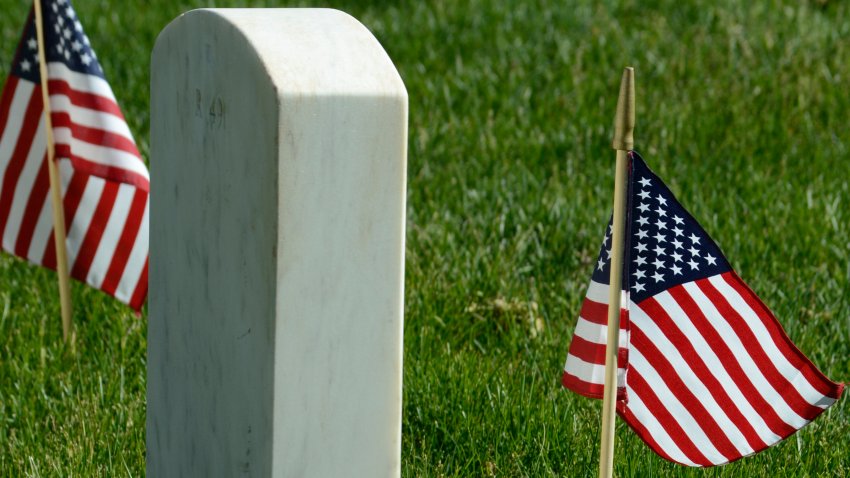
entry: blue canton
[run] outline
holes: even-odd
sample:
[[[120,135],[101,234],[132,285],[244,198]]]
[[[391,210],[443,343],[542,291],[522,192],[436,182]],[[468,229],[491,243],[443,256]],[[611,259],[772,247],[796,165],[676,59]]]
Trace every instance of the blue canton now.
[[[77,72],[97,76],[103,78],[103,73],[96,56],[69,0],[41,0],[44,20],[45,52],[48,62],[62,62],[70,69]],[[13,66],[12,74],[35,83],[40,81],[38,62],[38,47],[34,16],[32,11],[26,26]]]
[[[631,301],[636,303],[677,285],[726,272],[732,270],[719,248],[697,222],[679,203],[667,187],[647,166],[641,157],[635,152],[630,152],[629,184],[626,239],[623,276],[624,289],[628,286]],[[609,221],[604,242],[594,269],[593,281],[605,284],[609,283],[610,266],[611,226]]]

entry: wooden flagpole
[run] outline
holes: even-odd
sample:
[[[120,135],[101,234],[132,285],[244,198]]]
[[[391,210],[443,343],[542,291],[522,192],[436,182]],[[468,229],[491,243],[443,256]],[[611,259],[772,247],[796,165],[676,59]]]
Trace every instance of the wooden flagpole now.
[[[615,433],[615,413],[617,390],[617,380],[620,318],[626,211],[626,198],[628,186],[628,153],[633,147],[633,131],[635,119],[635,103],[634,70],[630,67],[626,67],[622,76],[615,120],[613,147],[616,151],[615,188],[613,214],[607,337],[600,452],[599,478],[611,478],[613,471],[613,464]]]
[[[57,165],[55,161],[55,145],[52,125],[49,99],[47,62],[45,49],[41,0],[34,0],[35,19],[38,47],[39,68],[47,142],[47,158],[52,202],[54,239],[56,250],[56,260],[61,306],[61,313],[64,339],[66,343],[71,343],[74,335],[71,317],[72,311],[66,241],[66,229],[60,179]]]

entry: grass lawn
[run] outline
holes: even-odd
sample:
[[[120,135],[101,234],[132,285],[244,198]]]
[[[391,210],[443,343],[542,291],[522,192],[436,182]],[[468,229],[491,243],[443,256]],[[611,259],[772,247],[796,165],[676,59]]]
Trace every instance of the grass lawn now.
[[[832,380],[850,381],[850,25],[850,3],[837,1],[697,2],[680,0],[619,2],[515,0],[346,1],[312,2],[349,11],[373,31],[397,65],[410,95],[409,180],[404,371],[403,477],[478,476],[596,476],[600,403],[563,390],[559,383],[564,358],[612,203],[612,122],[622,66],[635,66],[638,91],[636,148],[717,241],[738,272],[774,311],[793,340]],[[0,476],[144,476],[146,321],[99,292],[74,284],[79,354],[69,357],[62,344],[55,276],[3,254],[0,267]],[[287,6],[279,1],[74,0],[74,4],[146,158],[149,150],[149,55],[158,32],[182,11],[201,6]],[[850,407],[846,398],[796,436],[756,456],[723,467],[701,470],[672,465],[655,455],[620,421],[615,464],[617,476],[850,476]],[[0,0],[0,74],[5,80],[26,13],[26,1]]]

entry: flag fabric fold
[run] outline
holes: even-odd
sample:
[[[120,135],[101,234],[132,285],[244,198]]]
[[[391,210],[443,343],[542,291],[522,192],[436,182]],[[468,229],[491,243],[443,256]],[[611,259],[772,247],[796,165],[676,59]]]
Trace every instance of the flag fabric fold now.
[[[49,97],[57,165],[60,176],[67,234],[67,249],[71,276],[109,294],[139,310],[147,296],[149,174],[89,41],[69,0],[35,0],[42,2]],[[55,269],[56,263],[47,164],[47,139],[42,98],[37,37],[32,9],[0,99],[0,236],[4,250],[38,265]]]
[[[678,463],[693,466],[709,466],[727,463],[763,450],[798,431],[839,399],[844,385],[831,381],[792,343],[772,313],[734,271],[716,244],[635,152],[630,152],[628,203],[623,278],[617,402],[618,415],[660,456]],[[606,340],[611,238],[609,226],[579,317],[562,376],[562,385],[591,398],[602,398]]]

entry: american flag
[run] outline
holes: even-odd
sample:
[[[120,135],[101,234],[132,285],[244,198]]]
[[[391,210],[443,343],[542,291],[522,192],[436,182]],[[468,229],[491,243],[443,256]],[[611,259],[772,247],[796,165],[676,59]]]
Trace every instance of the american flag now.
[[[67,233],[66,245],[71,276],[116,297],[138,311],[147,296],[149,175],[95,53],[70,2],[66,0],[36,0],[42,3],[50,105],[56,155],[61,181]],[[32,9],[0,100],[0,230],[3,250],[54,270],[56,263],[46,155],[47,148],[36,30]]]
[[[762,450],[785,438],[813,420],[840,397],[844,385],[830,381],[793,344],[771,312],[732,269],[716,244],[635,152],[630,152],[629,184],[619,350],[617,412],[652,449],[665,459],[691,466],[721,465]],[[589,397],[602,398],[606,340],[611,238],[609,226],[580,314],[562,377],[562,385]]]

